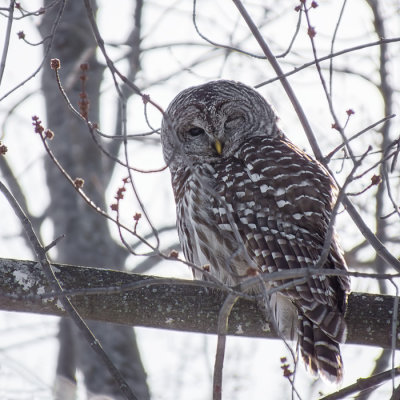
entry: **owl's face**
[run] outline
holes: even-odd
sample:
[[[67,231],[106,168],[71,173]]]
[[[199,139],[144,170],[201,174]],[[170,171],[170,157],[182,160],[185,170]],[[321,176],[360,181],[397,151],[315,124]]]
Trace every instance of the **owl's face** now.
[[[165,159],[171,169],[190,164],[216,161],[222,158],[231,156],[248,137],[270,135],[276,131],[276,116],[266,101],[254,90],[240,83],[232,81],[220,80],[189,88],[181,92],[171,103],[167,109],[161,126],[161,137]]]

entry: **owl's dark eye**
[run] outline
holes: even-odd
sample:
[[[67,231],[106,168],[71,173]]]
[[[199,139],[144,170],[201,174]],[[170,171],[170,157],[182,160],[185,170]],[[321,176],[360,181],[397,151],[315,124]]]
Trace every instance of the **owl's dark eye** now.
[[[194,127],[188,130],[188,134],[193,137],[195,137],[201,135],[205,133],[204,129],[203,129],[199,127]]]

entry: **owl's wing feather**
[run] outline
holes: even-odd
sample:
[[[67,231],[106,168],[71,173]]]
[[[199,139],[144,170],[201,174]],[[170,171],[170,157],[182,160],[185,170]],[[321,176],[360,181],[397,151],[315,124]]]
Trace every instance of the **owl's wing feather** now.
[[[287,141],[265,137],[254,137],[239,148],[234,157],[215,171],[215,177],[218,183],[216,190],[222,198],[214,197],[214,217],[220,228],[228,226],[227,213],[220,213],[221,208],[229,204],[235,212],[233,216],[236,227],[249,254],[261,271],[266,272],[282,271],[314,266],[319,259],[323,246],[335,197],[334,189],[331,179],[322,167]],[[303,312],[309,318],[320,325],[323,330],[334,339],[340,341],[344,339],[345,327],[343,316],[343,298],[349,286],[347,277],[312,276],[308,281],[283,291]],[[333,237],[330,254],[324,268],[345,268],[344,260]],[[336,315],[342,322],[339,327],[332,327],[330,322]],[[279,286],[283,281],[270,282],[272,286]]]

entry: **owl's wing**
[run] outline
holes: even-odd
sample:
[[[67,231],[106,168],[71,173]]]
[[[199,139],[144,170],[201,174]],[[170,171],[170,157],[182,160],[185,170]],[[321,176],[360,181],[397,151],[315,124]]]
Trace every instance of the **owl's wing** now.
[[[266,137],[256,137],[241,146],[229,162],[216,169],[215,176],[218,182],[216,190],[219,194],[214,201],[220,203],[214,207],[215,217],[220,229],[226,228],[234,222],[234,229],[238,231],[250,257],[261,271],[271,272],[308,267],[314,267],[322,251],[335,197],[335,189],[330,177],[322,167],[288,141]],[[345,294],[349,288],[349,281],[347,277],[313,276],[306,282],[284,290],[283,293],[302,309],[307,317],[316,322],[325,318],[327,312],[344,312]],[[335,238],[332,238],[330,253],[324,268],[347,269]],[[224,207],[233,210],[230,214],[231,218],[229,222]],[[279,286],[283,281],[271,282],[272,286]]]

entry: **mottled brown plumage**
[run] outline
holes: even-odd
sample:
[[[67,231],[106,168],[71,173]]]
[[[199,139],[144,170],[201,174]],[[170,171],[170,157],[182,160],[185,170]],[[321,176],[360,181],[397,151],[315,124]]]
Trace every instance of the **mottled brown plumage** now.
[[[277,117],[266,101],[254,90],[240,83],[221,80],[184,90],[170,103],[163,121],[161,133],[164,155],[170,169],[177,210],[177,223],[179,236],[185,257],[197,266],[208,265],[212,274],[229,285],[238,284],[248,277],[249,267],[268,273],[315,266],[321,254],[336,197],[336,188],[327,171],[318,163],[291,143],[277,126]],[[308,369],[314,374],[318,372],[326,379],[336,382],[342,379],[342,362],[338,343],[345,341],[346,331],[344,314],[349,282],[347,277],[313,276],[304,283],[295,285],[268,296],[265,308],[272,311],[270,318],[274,319],[281,335],[289,339],[298,338],[302,355]],[[324,267],[345,270],[346,265],[335,237],[332,237],[330,252]],[[268,281],[266,289],[279,287],[284,281]],[[203,279],[201,272],[195,270],[195,278]]]

